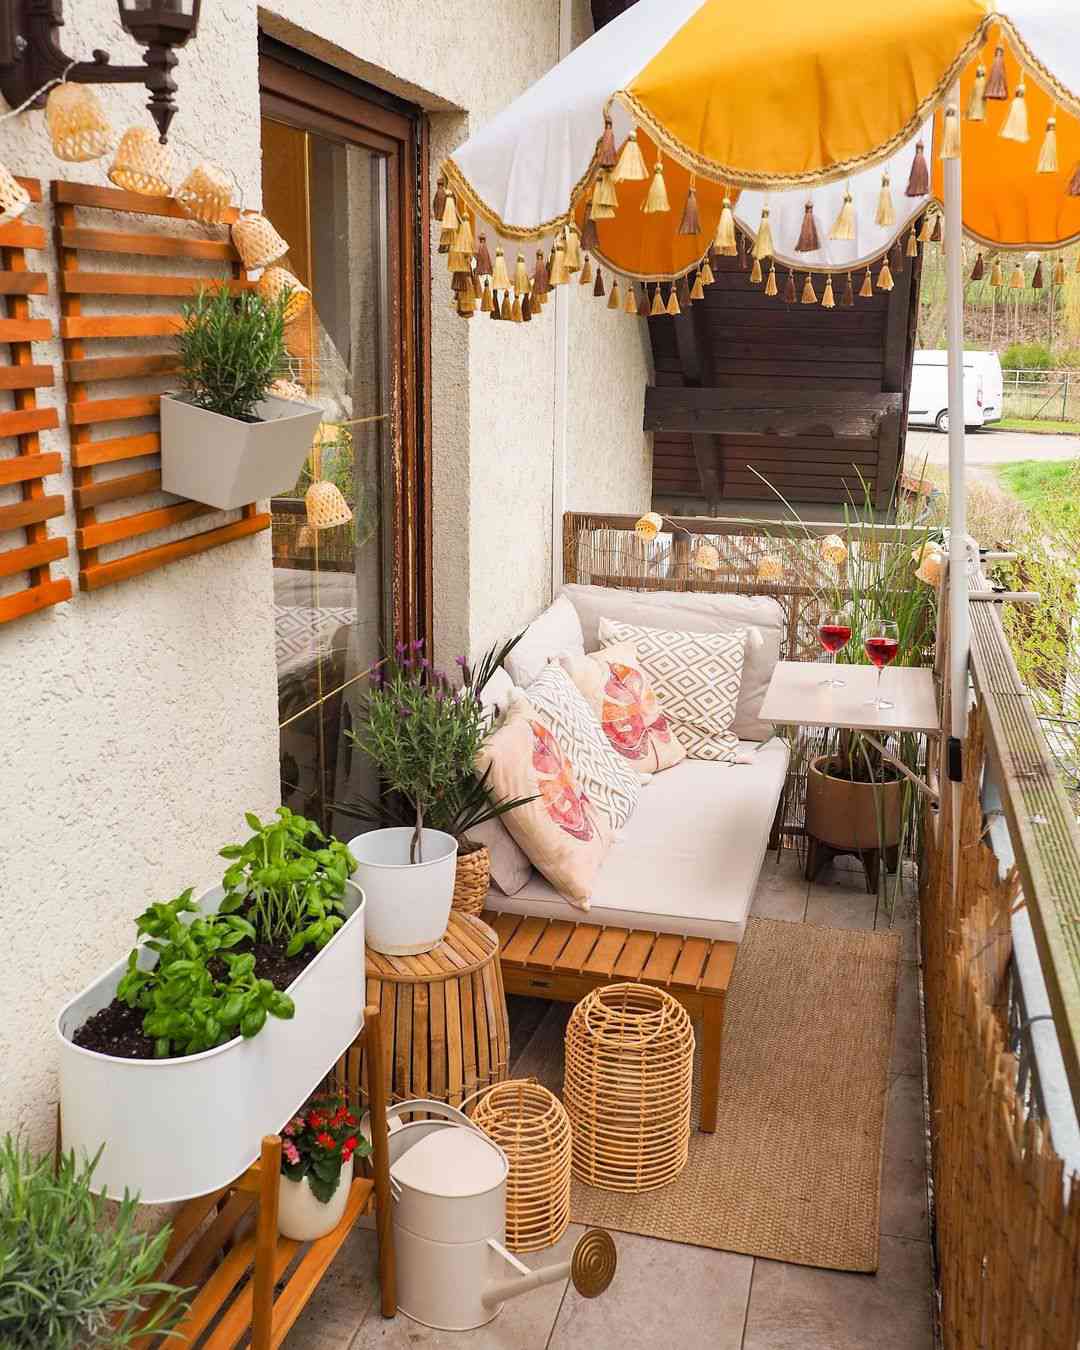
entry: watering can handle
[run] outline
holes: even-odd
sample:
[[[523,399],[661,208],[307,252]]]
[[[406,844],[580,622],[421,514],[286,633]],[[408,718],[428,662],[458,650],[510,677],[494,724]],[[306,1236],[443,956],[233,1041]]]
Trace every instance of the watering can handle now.
[[[463,1112],[443,1102],[429,1099],[412,1099],[407,1101],[395,1104],[389,1107],[386,1112],[388,1120],[406,1113],[423,1112],[450,1120],[476,1130],[475,1126]]]

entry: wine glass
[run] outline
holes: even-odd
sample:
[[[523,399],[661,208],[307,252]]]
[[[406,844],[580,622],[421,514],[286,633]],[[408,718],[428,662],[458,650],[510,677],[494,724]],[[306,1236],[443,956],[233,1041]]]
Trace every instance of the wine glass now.
[[[877,710],[882,711],[893,708],[894,704],[881,698],[880,694],[882,673],[885,666],[891,663],[897,657],[899,645],[898,627],[895,621],[877,621],[869,627],[864,645],[867,656],[877,670],[877,679],[874,697],[866,702]]]
[[[846,688],[846,681],[836,678],[836,654],[846,646],[851,637],[851,617],[845,609],[824,611],[818,625],[818,638],[822,646],[830,658],[830,675],[820,682],[821,687]]]

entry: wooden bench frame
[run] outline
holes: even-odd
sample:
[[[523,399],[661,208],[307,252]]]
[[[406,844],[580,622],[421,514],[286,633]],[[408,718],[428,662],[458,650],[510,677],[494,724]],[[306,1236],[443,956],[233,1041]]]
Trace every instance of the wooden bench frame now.
[[[500,940],[500,961],[506,993],[575,1003],[595,988],[627,980],[658,986],[676,998],[693,1018],[702,1022],[702,1079],[699,1129],[709,1133],[715,1132],[725,999],[738,948],[736,943],[640,930],[486,911],[479,917],[496,931]]]

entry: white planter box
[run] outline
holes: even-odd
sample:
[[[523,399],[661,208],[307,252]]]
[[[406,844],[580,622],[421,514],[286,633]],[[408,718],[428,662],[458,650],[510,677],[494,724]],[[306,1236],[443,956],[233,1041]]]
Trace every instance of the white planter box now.
[[[317,406],[271,397],[256,405],[262,421],[249,423],[194,406],[183,396],[163,393],[160,406],[162,487],[166,491],[223,509],[230,509],[278,495],[294,486],[324,413]]]
[[[257,1157],[263,1135],[277,1132],[298,1109],[362,1029],[365,997],[365,905],[363,892],[350,881],[346,889],[347,922],[287,989],[296,1006],[293,1020],[269,1017],[260,1033],[249,1040],[238,1037],[208,1051],[185,1057],[139,1060],[115,1058],[75,1046],[70,1038],[89,1017],[110,1004],[126,967],[126,956],[64,1007],[55,1021],[60,1050],[61,1120],[63,1147],[91,1157],[105,1144],[94,1178],[95,1189],[119,1199],[128,1188],[147,1204],[174,1202],[204,1195],[232,1181]],[[221,886],[199,897],[202,910],[214,913],[223,896]],[[139,965],[151,967],[156,954],[144,949]]]

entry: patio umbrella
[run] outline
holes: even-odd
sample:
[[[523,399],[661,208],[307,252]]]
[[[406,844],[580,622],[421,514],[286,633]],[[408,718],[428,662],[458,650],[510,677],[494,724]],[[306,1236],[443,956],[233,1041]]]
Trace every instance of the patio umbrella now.
[[[580,245],[590,246],[619,273],[658,280],[675,278],[702,264],[709,241],[725,252],[738,212],[755,235],[756,256],[804,256],[803,267],[827,271],[832,244],[881,249],[896,241],[932,197],[943,203],[948,292],[950,519],[953,563],[949,575],[952,736],[965,734],[968,643],[963,459],[962,232],[993,246],[1042,251],[1080,238],[1080,48],[1076,0],[984,0],[905,0],[905,4],[856,4],[849,0],[761,0],[749,9],[726,0],[641,0],[570,54],[443,162],[443,239],[459,295],[484,283],[481,264],[520,299],[566,281]],[[485,220],[493,235],[520,249],[529,241],[551,241],[550,269],[539,265],[529,286],[524,263],[512,278],[472,248]],[[807,233],[791,240],[792,193],[800,196]],[[868,193],[864,175],[889,171],[889,182]],[[842,208],[829,220],[839,190]]]

